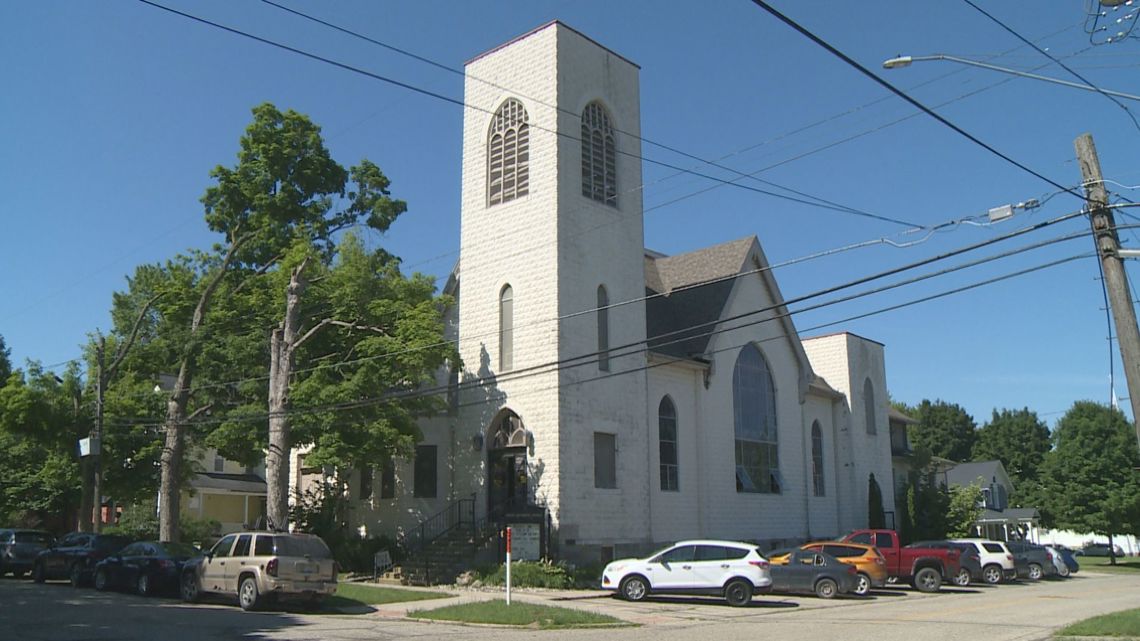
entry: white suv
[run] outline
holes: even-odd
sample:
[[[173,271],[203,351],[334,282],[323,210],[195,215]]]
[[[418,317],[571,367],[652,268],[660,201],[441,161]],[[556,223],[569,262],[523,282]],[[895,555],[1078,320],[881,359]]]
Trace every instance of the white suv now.
[[[974,545],[979,554],[979,561],[982,568],[982,579],[989,584],[996,584],[1005,579],[1015,579],[1017,574],[1013,555],[1003,542],[977,538],[952,539],[954,542]]]
[[[645,559],[625,559],[611,562],[604,568],[601,589],[615,590],[619,596],[631,601],[640,601],[650,594],[722,595],[730,605],[739,606],[747,605],[755,593],[770,591],[772,583],[769,562],[761,555],[757,546],[738,542],[710,540],[694,540],[680,542]]]
[[[301,598],[315,606],[337,589],[336,564],[329,549],[320,537],[310,534],[262,531],[227,534],[206,553],[185,566],[180,581],[181,597],[189,603],[198,600],[203,593],[219,593],[237,596],[243,610],[253,610],[266,602],[279,598]]]

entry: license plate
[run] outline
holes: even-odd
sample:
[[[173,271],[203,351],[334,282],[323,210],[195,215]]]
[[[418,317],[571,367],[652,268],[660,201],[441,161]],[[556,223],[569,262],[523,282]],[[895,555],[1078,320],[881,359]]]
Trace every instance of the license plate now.
[[[297,568],[300,573],[305,575],[314,574],[317,570],[317,566],[311,564],[305,563],[301,563],[303,564],[298,564]]]

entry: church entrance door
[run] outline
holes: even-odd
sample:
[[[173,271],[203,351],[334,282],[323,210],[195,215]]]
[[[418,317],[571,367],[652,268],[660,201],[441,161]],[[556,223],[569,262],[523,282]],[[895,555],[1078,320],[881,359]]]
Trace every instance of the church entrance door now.
[[[488,463],[489,473],[489,513],[500,515],[526,506],[528,496],[527,459],[525,446],[490,450]]]

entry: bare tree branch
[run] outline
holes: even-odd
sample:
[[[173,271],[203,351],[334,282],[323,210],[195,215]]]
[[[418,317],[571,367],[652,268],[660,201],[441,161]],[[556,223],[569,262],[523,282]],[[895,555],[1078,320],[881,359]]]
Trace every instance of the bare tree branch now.
[[[158,293],[148,300],[136,318],[129,336],[126,342],[120,345],[112,362],[106,370],[106,377],[109,378],[113,377],[118,367],[124,359],[136,338],[142,322],[145,316],[156,301],[164,295],[164,293]]]
[[[191,422],[199,416],[213,409],[215,403],[211,402],[197,409],[186,418],[185,422]]]

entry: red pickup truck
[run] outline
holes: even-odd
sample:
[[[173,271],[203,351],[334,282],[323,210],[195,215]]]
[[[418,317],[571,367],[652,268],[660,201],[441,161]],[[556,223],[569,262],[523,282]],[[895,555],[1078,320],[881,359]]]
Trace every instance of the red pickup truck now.
[[[960,551],[955,549],[947,549],[901,546],[897,533],[893,530],[868,529],[852,531],[840,540],[876,546],[885,559],[889,575],[892,579],[907,582],[922,592],[935,592],[939,590],[944,579],[949,580],[958,573],[959,567]]]

